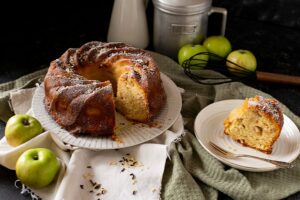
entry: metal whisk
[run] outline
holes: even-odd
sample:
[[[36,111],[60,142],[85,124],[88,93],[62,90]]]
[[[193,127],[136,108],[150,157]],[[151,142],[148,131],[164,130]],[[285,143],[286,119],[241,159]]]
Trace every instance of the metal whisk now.
[[[245,81],[249,79],[262,81],[274,83],[285,84],[300,86],[300,76],[295,76],[283,74],[266,72],[258,71],[253,72],[246,69],[224,58],[212,53],[206,52],[196,54],[189,59],[183,62],[183,66],[185,74],[195,81],[201,84],[212,85],[220,84],[225,83],[237,81]],[[207,55],[210,57],[209,61],[203,59],[199,59],[196,55]],[[230,63],[235,67],[230,67],[226,66],[226,62]],[[215,71],[213,72],[207,73],[207,70],[211,70]],[[200,70],[205,68],[206,70]]]
[[[212,85],[245,80],[251,78],[255,78],[256,73],[228,60],[213,53],[207,52],[202,52],[194,55],[189,59],[184,61],[182,65],[184,69],[185,74],[195,81],[201,84]],[[198,57],[202,55],[206,55],[210,57],[208,61]],[[233,67],[227,66],[226,63],[227,62],[231,63]],[[211,72],[207,73],[207,70],[212,70],[216,72]]]

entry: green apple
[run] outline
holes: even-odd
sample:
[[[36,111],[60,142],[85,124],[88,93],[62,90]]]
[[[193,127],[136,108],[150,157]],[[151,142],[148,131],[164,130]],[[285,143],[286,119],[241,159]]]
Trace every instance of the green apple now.
[[[236,50],[232,52],[227,56],[227,60],[226,64],[229,71],[233,74],[239,76],[243,76],[247,75],[247,73],[255,72],[257,65],[256,57],[254,55],[251,51],[247,50],[243,50],[239,49],[241,50]],[[243,71],[243,67],[246,71],[246,73],[241,73],[239,72]],[[227,62],[230,61],[232,62]]]
[[[222,36],[210,36],[204,40],[203,45],[210,53],[213,53],[221,57],[226,58],[226,57],[232,50],[231,44],[229,40],[226,37]],[[214,57],[212,56],[209,58],[214,59]]]
[[[206,48],[203,46],[199,44],[194,45],[190,44],[186,44],[179,49],[178,56],[178,61],[180,65],[182,65],[184,61],[190,59],[190,58],[198,53],[208,52]],[[190,64],[196,67],[205,67],[209,57],[207,54],[202,54],[194,57]]]
[[[37,135],[43,132],[43,130],[42,126],[39,121],[35,118],[27,114],[17,114],[9,118],[5,128],[5,134],[6,140],[8,144],[14,147],[24,143]]]
[[[22,153],[18,159],[16,165],[16,174],[18,179],[24,184],[30,187],[35,188],[41,188],[46,186],[50,184],[55,178],[60,168],[60,164],[55,154],[50,150],[46,148],[33,148],[35,149],[30,149]]]

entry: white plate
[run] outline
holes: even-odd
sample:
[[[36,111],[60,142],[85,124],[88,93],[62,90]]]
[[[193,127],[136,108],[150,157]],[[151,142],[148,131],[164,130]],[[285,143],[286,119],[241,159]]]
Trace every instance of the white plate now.
[[[151,127],[145,124],[139,123],[133,123],[127,120],[120,114],[116,112],[116,134],[119,141],[112,140],[111,137],[98,137],[76,136],[71,134],[56,123],[48,113],[43,103],[44,95],[44,90],[43,85],[37,88],[33,97],[32,106],[34,115],[41,123],[46,130],[48,130],[57,135],[60,140],[67,144],[77,147],[86,148],[95,150],[112,149],[124,148],[139,144],[150,140],[158,136],[168,129],[177,119],[180,113],[182,104],[180,91],[172,80],[165,75],[161,73],[161,77],[164,88],[166,92],[167,99],[166,104],[158,116],[154,120],[153,124],[157,125]]]
[[[281,161],[290,162],[294,161],[300,153],[300,133],[296,125],[292,122],[293,121],[284,114],[284,124],[280,136],[273,145],[273,150],[271,154],[265,154],[249,147],[245,147],[231,139],[230,137],[224,134],[223,120],[227,117],[231,110],[241,104],[244,100],[224,100],[209,105],[199,112],[196,118],[194,127],[196,136],[200,143],[209,153],[222,162],[230,166],[241,170],[258,172],[267,171],[278,169],[278,167],[272,164],[252,158],[239,158],[231,159],[225,158],[211,151],[211,148],[208,144],[209,140],[229,151],[236,153],[243,153]]]

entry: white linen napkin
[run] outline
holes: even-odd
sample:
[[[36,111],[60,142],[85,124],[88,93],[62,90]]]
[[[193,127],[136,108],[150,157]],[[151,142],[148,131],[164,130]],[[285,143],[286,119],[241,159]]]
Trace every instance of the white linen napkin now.
[[[96,151],[92,151],[84,149],[77,150],[73,153],[68,166],[68,169],[58,191],[57,199],[142,199],[159,199],[160,186],[166,158],[166,146],[157,144],[143,144],[137,146],[118,150]]]
[[[167,156],[167,148],[170,143],[179,138],[184,132],[182,116],[179,117],[170,129],[156,138],[146,143],[131,147],[115,150],[109,150],[95,151],[84,149],[78,149],[70,151],[54,134],[47,131],[41,134],[27,142],[17,147],[12,147],[8,145],[4,136],[0,141],[0,164],[10,169],[15,169],[15,164],[21,153],[28,149],[38,147],[45,147],[53,150],[61,161],[61,170],[55,182],[43,189],[33,189],[33,193],[44,199],[66,200],[81,199],[87,200],[90,199],[112,200],[125,199],[160,199],[160,194],[161,182]],[[11,106],[15,113],[27,113],[32,114],[30,107],[35,88],[31,89],[22,89],[11,93]]]

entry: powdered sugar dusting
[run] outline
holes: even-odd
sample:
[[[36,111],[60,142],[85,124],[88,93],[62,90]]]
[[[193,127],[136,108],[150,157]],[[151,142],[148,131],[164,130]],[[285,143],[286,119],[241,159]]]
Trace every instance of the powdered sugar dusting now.
[[[123,43],[105,43],[94,41],[83,45],[77,49],[69,49],[60,59],[56,59],[52,64],[52,70],[48,71],[45,80],[45,92],[50,91],[51,95],[46,100],[49,105],[47,109],[57,123],[61,125],[72,133],[75,134],[82,132],[88,131],[94,135],[113,133],[114,119],[108,115],[105,124],[101,122],[102,118],[94,118],[91,120],[83,117],[79,118],[80,113],[90,112],[92,116],[101,113],[93,109],[88,109],[84,106],[89,102],[93,103],[95,100],[99,101],[98,110],[105,110],[105,113],[113,113],[114,109],[113,94],[112,84],[108,81],[91,80],[79,74],[80,70],[85,71],[88,66],[97,66],[109,69],[114,63],[120,61],[122,66],[126,67],[126,75],[134,77],[137,80],[144,86],[151,87],[151,93],[153,88],[153,93],[159,91],[155,88],[161,81],[159,78],[159,72],[155,62],[144,50],[129,46]],[[162,98],[155,95],[149,95],[150,106]],[[159,86],[160,94],[165,95],[162,87]],[[84,127],[91,127],[95,126],[88,130]],[[109,106],[101,106],[103,103]]]
[[[278,124],[282,120],[283,116],[279,103],[276,99],[266,98],[265,98],[261,96],[254,96],[256,97],[249,98],[248,101],[248,107],[255,107],[270,115]]]

